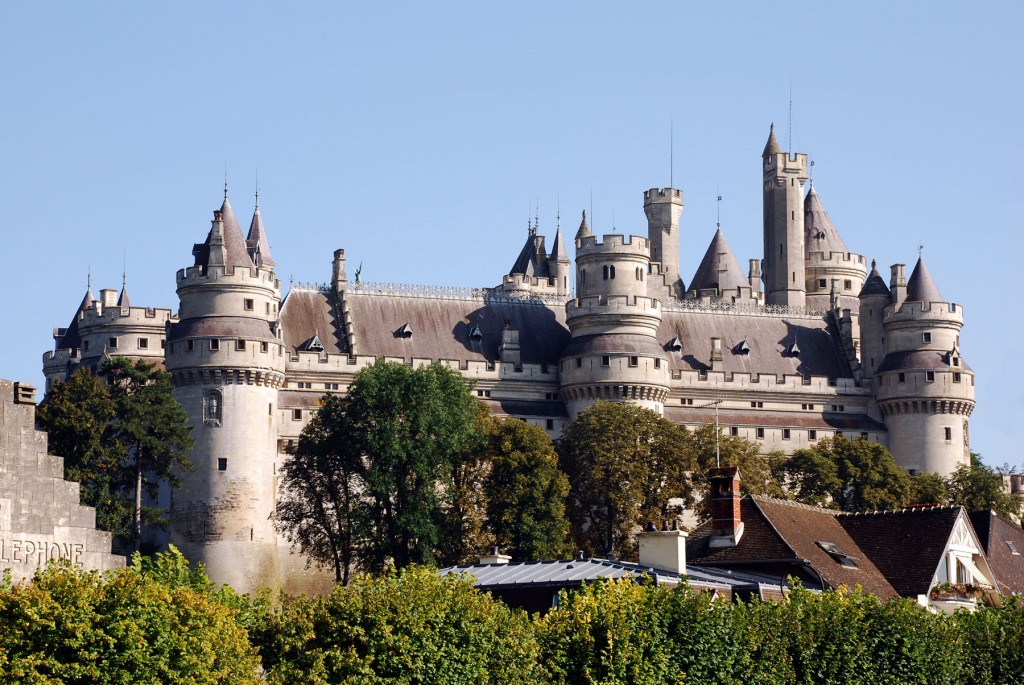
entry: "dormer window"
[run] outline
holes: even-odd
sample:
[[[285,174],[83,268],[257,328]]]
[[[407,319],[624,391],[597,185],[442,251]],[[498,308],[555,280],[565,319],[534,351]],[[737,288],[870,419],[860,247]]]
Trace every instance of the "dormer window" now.
[[[736,348],[738,353],[738,354],[745,355],[749,355],[751,349],[746,339],[742,340]]]
[[[787,354],[792,357],[799,357],[801,352],[797,343],[793,342],[787,349]]]
[[[408,339],[412,337],[413,333],[413,329],[409,323],[405,323],[399,328],[398,333],[399,337],[404,339]]]
[[[675,351],[681,351],[681,342],[678,337],[674,337],[667,343],[666,347],[668,350]]]
[[[325,348],[317,333],[313,337],[306,341],[306,342],[300,349],[307,351],[320,352],[324,350]]]
[[[476,324],[470,332],[469,336],[471,340],[477,341],[481,340],[483,336],[482,332],[478,324],[477,326]]]

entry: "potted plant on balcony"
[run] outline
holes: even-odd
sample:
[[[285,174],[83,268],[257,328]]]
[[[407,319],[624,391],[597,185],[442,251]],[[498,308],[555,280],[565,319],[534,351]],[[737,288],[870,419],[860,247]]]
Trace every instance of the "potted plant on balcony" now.
[[[940,601],[967,601],[976,599],[984,594],[986,589],[982,586],[969,583],[959,583],[943,582],[935,585],[931,590],[929,595],[931,600]]]

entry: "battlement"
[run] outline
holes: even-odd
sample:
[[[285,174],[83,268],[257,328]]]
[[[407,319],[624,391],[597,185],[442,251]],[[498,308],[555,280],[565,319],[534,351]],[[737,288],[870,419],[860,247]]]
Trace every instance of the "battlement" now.
[[[683,190],[672,188],[652,188],[644,192],[644,205],[659,203],[669,202],[682,204],[683,200]]]
[[[953,322],[963,324],[963,307],[957,303],[935,302],[926,303],[910,301],[906,301],[900,306],[891,305],[885,308],[883,318],[885,324],[902,322],[933,321]]]
[[[93,308],[78,313],[79,327],[83,332],[87,328],[115,324],[130,326],[135,325],[151,326],[156,325],[163,326],[165,322],[176,319],[172,310],[164,308],[140,307],[133,307],[125,308],[114,306],[104,307],[101,301],[93,301]]]
[[[581,310],[603,308],[635,308],[657,312],[659,316],[662,304],[660,299],[635,295],[593,295],[595,296],[579,297],[569,300],[566,305],[568,311],[574,309]]]
[[[806,174],[808,167],[808,153],[793,153],[781,152],[769,156],[766,161],[766,170],[769,171],[777,170],[786,173],[797,173],[802,172]]]
[[[178,289],[186,287],[216,284],[229,284],[268,288],[280,291],[280,282],[275,276],[272,270],[256,267],[235,269],[231,267],[208,267],[193,266],[177,270],[176,281]]]
[[[541,295],[555,296],[561,294],[560,288],[557,284],[557,278],[541,278],[529,276],[522,274],[510,274],[503,276],[502,283],[499,288],[504,291],[524,291],[535,292]]]
[[[858,273],[866,275],[867,271],[867,265],[866,258],[862,255],[850,252],[831,252],[815,251],[809,253],[805,260],[808,267],[815,267],[852,269]]]
[[[650,241],[646,238],[636,235],[608,234],[601,237],[595,236],[589,236],[576,240],[577,260],[588,255],[620,253],[641,255],[649,258],[650,250]]]

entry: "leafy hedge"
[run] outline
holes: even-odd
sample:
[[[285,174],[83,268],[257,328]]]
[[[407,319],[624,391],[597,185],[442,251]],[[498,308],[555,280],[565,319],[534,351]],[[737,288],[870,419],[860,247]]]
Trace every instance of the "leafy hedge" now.
[[[889,683],[990,685],[1024,683],[1024,601],[1009,599],[1002,607],[948,616],[928,613],[909,600],[884,602],[858,591],[816,594],[796,586],[786,601],[730,603],[687,591],[670,591],[627,580],[600,582],[561,596],[558,607],[543,616],[528,617],[473,589],[468,578],[442,577],[424,567],[376,578],[363,577],[323,598],[250,597],[212,586],[201,571],[193,570],[174,552],[149,560],[136,559],[129,568],[103,577],[57,565],[39,573],[31,584],[0,584],[0,682],[21,683],[425,683],[657,684],[668,683],[782,684]]]

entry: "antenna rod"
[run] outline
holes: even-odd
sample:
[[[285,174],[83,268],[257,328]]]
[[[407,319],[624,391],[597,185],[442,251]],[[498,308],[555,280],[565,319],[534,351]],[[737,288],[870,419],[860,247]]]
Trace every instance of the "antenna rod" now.
[[[790,76],[789,112],[788,133],[788,143],[787,152],[792,154],[792,118],[793,120],[792,111],[792,77]]]
[[[674,119],[670,117],[670,188],[674,188]]]

